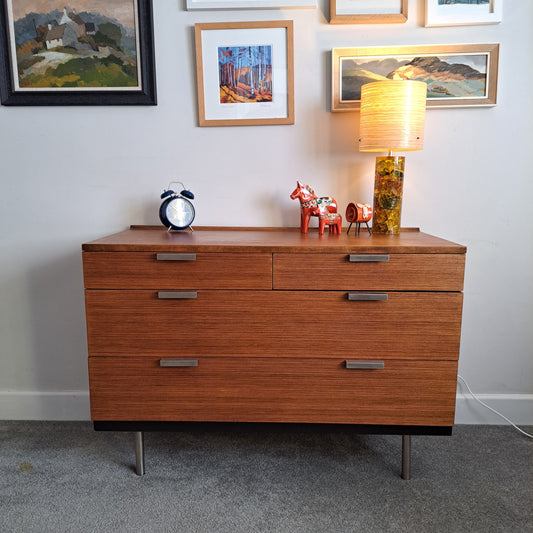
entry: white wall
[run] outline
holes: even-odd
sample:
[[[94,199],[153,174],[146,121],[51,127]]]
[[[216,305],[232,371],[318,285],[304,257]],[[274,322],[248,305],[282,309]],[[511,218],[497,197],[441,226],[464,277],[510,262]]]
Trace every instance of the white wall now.
[[[533,143],[533,71],[528,54],[533,48],[533,1],[506,0],[503,21],[500,25],[423,28],[424,0],[409,0],[409,21],[403,25],[327,25],[328,1],[320,0],[317,10],[187,12],[179,0],[154,0],[158,107],[0,107],[1,188],[0,205],[0,418],[88,419],[86,345],[80,243],[138,224],[158,224],[159,195],[170,180],[181,179],[196,195],[197,225],[236,224],[254,226],[298,225],[299,207],[288,197],[298,177],[313,185],[319,194],[335,196],[342,207],[350,201],[371,201],[374,155],[357,152],[358,113],[330,113],[330,52],[333,47],[501,42],[497,107],[427,110],[425,150],[407,155],[403,224],[468,245],[460,371],[475,390],[523,422],[533,423],[533,177],[529,157]],[[200,22],[294,19],[296,124],[292,126],[197,128],[193,24]],[[458,422],[494,422],[459,395]],[[233,219],[224,216],[229,201],[236,207]]]

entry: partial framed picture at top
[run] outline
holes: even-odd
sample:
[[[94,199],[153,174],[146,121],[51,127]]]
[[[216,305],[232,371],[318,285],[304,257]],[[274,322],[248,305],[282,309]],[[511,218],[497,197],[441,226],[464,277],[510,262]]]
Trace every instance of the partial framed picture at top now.
[[[424,81],[427,85],[427,107],[463,107],[496,105],[499,44],[461,44],[459,45],[438,45],[371,48],[338,48],[332,50],[332,111],[351,111],[360,109],[361,87],[367,83],[383,80],[413,80]]]
[[[345,24],[396,23],[406,23],[408,15],[408,0],[330,0],[330,18],[329,22],[332,24]]]
[[[213,10],[236,9],[268,9],[291,8],[316,8],[316,0],[186,0],[187,10]]]
[[[425,27],[438,26],[496,24],[502,21],[502,4],[503,0],[426,0],[426,14]]]
[[[195,27],[197,86],[200,126],[272,125],[273,124],[294,124],[293,21],[274,21],[268,22],[210,23],[197,23]]]
[[[3,105],[156,105],[156,98],[152,12],[152,0],[44,0],[0,0],[0,97]]]

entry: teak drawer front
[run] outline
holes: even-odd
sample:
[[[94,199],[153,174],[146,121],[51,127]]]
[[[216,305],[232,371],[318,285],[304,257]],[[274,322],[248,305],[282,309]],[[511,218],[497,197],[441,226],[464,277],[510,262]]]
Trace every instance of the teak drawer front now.
[[[84,252],[83,257],[85,288],[120,289],[179,289],[183,288],[208,289],[272,289],[272,255],[268,253],[170,253],[144,252]]]
[[[92,420],[275,422],[426,425],[452,426],[454,418],[457,363],[450,361],[385,361],[383,370],[349,370],[341,359],[199,358],[195,367],[161,367],[159,357],[141,358],[91,357],[89,361],[91,412]]]
[[[167,357],[190,356],[347,357],[457,360],[459,352],[462,300],[462,293],[422,293],[400,292],[382,293],[290,291],[204,291],[179,293],[163,292],[164,299],[160,299],[157,291],[86,290],[86,302],[89,356],[149,356],[155,354]]]
[[[423,291],[463,291],[465,254],[312,254],[297,253],[293,254],[275,253],[273,260],[273,289],[304,290],[384,290]]]

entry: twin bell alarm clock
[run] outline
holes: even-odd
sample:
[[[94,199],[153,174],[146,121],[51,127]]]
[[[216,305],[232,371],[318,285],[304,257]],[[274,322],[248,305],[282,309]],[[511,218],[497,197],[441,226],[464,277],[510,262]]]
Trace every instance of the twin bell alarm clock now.
[[[162,223],[169,231],[189,229],[193,231],[191,225],[195,217],[195,210],[191,200],[194,200],[194,194],[185,188],[182,182],[171,182],[168,187],[161,195],[162,203],[159,210],[159,216]],[[183,188],[181,192],[177,193],[170,189],[171,184],[179,184]]]

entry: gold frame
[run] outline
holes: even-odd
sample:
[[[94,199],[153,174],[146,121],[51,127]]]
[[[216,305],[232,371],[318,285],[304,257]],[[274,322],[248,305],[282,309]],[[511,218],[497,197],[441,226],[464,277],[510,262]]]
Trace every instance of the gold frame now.
[[[393,23],[406,23],[408,16],[408,0],[401,0],[401,11],[397,14],[375,13],[377,14],[358,14],[356,13],[348,15],[337,15],[337,0],[330,0],[330,24],[370,24]],[[366,0],[370,3],[373,0]]]
[[[293,24],[292,20],[264,21],[221,23],[195,23],[195,30],[196,67],[199,126],[221,126],[294,124],[294,67]],[[267,118],[233,119],[209,119],[206,115],[204,93],[204,75],[202,41],[202,32],[213,30],[225,30],[254,29],[259,28],[286,28],[287,91],[287,116]]]
[[[491,44],[467,44],[445,45],[410,46],[366,48],[336,48],[332,50],[332,99],[331,108],[332,112],[347,111],[355,111],[360,109],[360,100],[352,100],[343,102],[341,98],[342,90],[342,81],[340,75],[340,61],[344,58],[374,57],[383,59],[394,56],[412,56],[422,55],[435,56],[447,54],[452,55],[487,54],[487,86],[486,97],[472,98],[464,98],[452,97],[444,99],[427,98],[427,108],[438,107],[442,108],[459,107],[496,106],[498,67],[499,44],[493,43]]]

